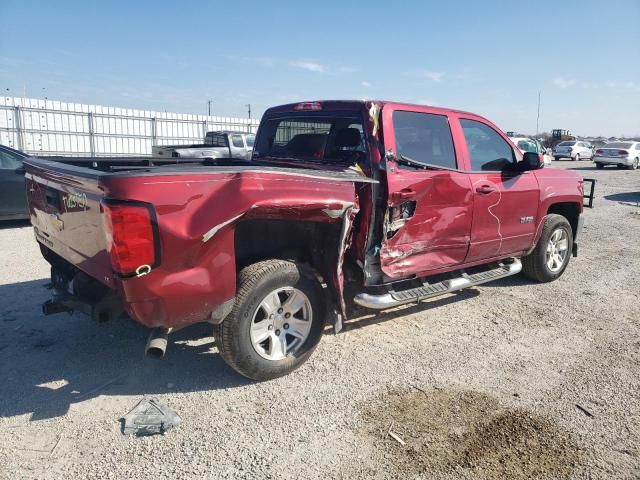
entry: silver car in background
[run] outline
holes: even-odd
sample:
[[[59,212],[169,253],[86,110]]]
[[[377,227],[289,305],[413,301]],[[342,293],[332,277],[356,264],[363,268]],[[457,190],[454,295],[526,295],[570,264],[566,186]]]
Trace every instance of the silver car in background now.
[[[555,160],[559,160],[561,158],[570,158],[571,160],[578,161],[585,159],[591,159],[593,156],[593,148],[590,143],[577,140],[575,141],[564,141],[557,144],[553,150],[553,156]]]
[[[628,142],[614,142],[606,144],[596,150],[593,160],[597,168],[604,168],[605,165],[615,165],[619,168],[626,167],[630,169],[637,169],[640,164],[640,142],[634,141]]]

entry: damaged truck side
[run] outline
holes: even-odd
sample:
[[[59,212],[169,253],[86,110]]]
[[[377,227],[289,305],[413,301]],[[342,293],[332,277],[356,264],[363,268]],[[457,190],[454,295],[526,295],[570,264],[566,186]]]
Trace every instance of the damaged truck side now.
[[[521,154],[498,128],[482,117],[465,112],[422,106],[376,101],[304,102],[272,108],[263,115],[251,161],[220,159],[101,158],[29,159],[25,162],[31,221],[44,258],[51,264],[53,295],[43,306],[45,314],[83,310],[99,322],[126,316],[152,329],[146,351],[163,355],[169,332],[197,322],[211,322],[220,354],[232,368],[251,379],[266,380],[292,372],[313,353],[329,321],[338,332],[353,303],[369,309],[384,309],[429,298],[522,272],[532,279],[544,282],[558,279],[577,250],[583,210],[583,180],[573,172],[544,168],[537,153]]]

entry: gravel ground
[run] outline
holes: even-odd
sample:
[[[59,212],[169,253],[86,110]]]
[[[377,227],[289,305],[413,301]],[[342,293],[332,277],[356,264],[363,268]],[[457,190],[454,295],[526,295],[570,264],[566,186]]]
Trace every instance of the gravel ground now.
[[[590,163],[554,162],[553,168],[572,168],[598,180],[595,209],[586,211],[586,225],[579,252],[560,281],[539,286],[517,276],[430,302],[352,319],[343,335],[326,335],[310,361],[292,375],[266,383],[252,383],[240,377],[221,361],[206,326],[198,326],[176,333],[163,361],[143,358],[146,330],[126,320],[100,326],[79,315],[42,317],[39,306],[47,297],[48,266],[41,257],[29,226],[13,223],[0,228],[0,430],[0,478],[8,478],[351,478],[640,478],[640,312],[637,277],[640,267],[640,171],[592,168]],[[163,436],[137,438],[121,435],[119,419],[144,396],[155,397],[179,412],[182,424]],[[405,445],[386,434],[392,421],[392,431]]]

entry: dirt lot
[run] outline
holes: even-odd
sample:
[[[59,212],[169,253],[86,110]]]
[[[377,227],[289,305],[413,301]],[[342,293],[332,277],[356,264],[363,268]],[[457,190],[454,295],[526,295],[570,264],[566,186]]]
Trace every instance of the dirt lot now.
[[[598,180],[595,209],[586,212],[586,229],[580,243],[580,254],[557,283],[537,285],[515,277],[434,301],[352,319],[345,334],[326,335],[310,361],[291,376],[265,383],[247,382],[222,363],[207,327],[199,326],[177,333],[163,361],[143,358],[146,330],[126,320],[99,326],[84,317],[63,314],[44,318],[39,306],[47,297],[48,266],[41,258],[30,228],[20,223],[0,228],[0,478],[317,478],[640,478],[640,312],[638,278],[640,265],[640,171],[592,168],[590,163],[554,162],[553,168],[572,168]],[[145,396],[157,397],[180,413],[182,424],[163,436],[137,438],[122,436],[118,419]]]

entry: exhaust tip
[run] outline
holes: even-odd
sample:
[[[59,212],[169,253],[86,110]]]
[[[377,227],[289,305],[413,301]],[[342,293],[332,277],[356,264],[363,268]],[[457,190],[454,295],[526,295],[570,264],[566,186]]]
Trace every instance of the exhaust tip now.
[[[152,330],[149,336],[145,349],[145,355],[152,358],[161,358],[165,355],[168,342],[168,335],[169,331],[168,329],[159,327]]]

